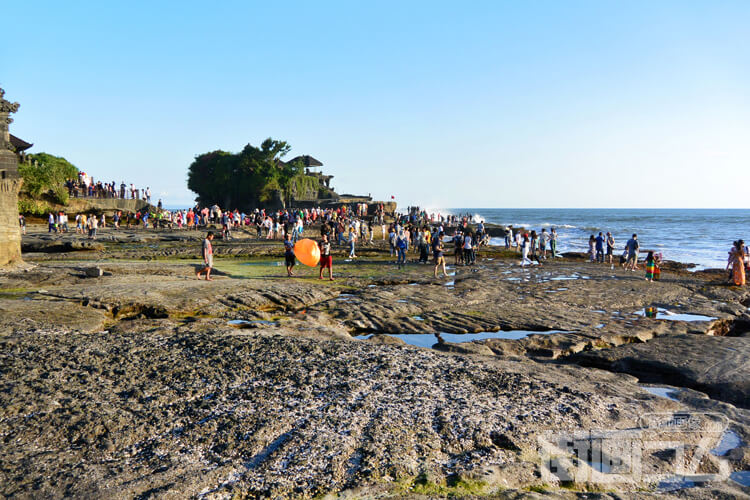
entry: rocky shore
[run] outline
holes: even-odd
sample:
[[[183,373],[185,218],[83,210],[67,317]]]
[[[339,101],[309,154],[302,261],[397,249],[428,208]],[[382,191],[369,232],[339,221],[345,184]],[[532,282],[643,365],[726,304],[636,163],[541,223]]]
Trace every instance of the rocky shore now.
[[[432,267],[413,263],[397,270],[382,241],[356,249],[360,259],[345,261],[343,248],[334,253],[334,282],[319,282],[316,270],[298,269],[298,278],[286,278],[281,245],[238,230],[235,240],[215,242],[217,278],[212,283],[194,279],[202,232],[107,230],[93,243],[74,235],[58,236],[33,226],[23,241],[25,265],[0,274],[0,494],[8,497],[173,498],[388,498],[407,497],[580,498],[749,498],[750,442],[750,292],[726,284],[724,273],[694,272],[674,264],[658,283],[646,283],[642,274],[567,257],[522,270],[517,253],[482,248],[476,267],[450,267],[451,277],[433,280]],[[602,442],[622,444],[629,439],[639,442],[639,454],[618,445],[604,452]],[[689,431],[668,425],[682,415],[693,423]],[[657,319],[643,316],[644,307],[659,307]],[[588,453],[581,449],[581,433],[587,433]]]

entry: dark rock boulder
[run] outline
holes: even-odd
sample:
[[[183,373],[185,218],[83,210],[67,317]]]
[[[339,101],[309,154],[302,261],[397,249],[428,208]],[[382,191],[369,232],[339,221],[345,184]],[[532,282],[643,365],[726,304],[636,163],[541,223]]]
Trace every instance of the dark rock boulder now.
[[[659,383],[691,388],[705,393],[714,398],[745,408],[750,408],[750,365],[747,360],[750,356],[750,339],[742,337],[718,337],[699,335],[684,334],[658,337],[644,344],[633,344],[605,350],[583,352],[568,358],[580,364],[634,375],[644,382]]]

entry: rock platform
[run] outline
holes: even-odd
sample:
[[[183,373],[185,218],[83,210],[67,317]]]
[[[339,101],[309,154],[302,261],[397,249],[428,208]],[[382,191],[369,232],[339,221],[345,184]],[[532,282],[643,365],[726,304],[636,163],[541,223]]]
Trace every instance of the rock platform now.
[[[381,240],[356,251],[360,258],[347,262],[342,248],[334,252],[334,282],[317,280],[317,270],[297,268],[297,278],[286,278],[280,241],[255,240],[252,233],[237,232],[235,241],[215,241],[215,280],[208,282],[195,277],[201,233],[180,231],[104,230],[93,247],[84,246],[80,235],[50,235],[33,226],[24,241],[26,268],[0,273],[0,493],[9,497],[204,498],[381,498],[410,496],[519,498],[595,496],[599,498],[740,498],[750,490],[726,476],[750,469],[749,336],[750,292],[723,283],[717,273],[690,273],[678,266],[658,283],[647,283],[641,274],[567,258],[522,269],[514,253],[483,248],[474,267],[450,266],[450,277],[433,279],[431,266],[412,263],[398,270]],[[639,442],[667,442],[664,426],[648,423],[659,415],[690,415],[697,428],[678,436],[689,457],[696,457],[692,487],[674,489],[653,478],[670,479],[676,467],[674,450],[658,448],[638,456],[638,474],[622,474],[615,483],[603,483],[592,462],[577,465],[573,480],[551,474],[542,449],[554,434],[587,432],[620,439],[636,431]],[[740,439],[724,454],[700,453],[718,446],[728,431]],[[611,450],[610,462],[635,469],[634,454]],[[654,395],[644,383],[670,386],[671,398]],[[641,315],[649,305],[668,311],[654,319]],[[410,335],[429,340],[430,349],[409,345]],[[460,337],[480,333],[488,339],[462,342]]]

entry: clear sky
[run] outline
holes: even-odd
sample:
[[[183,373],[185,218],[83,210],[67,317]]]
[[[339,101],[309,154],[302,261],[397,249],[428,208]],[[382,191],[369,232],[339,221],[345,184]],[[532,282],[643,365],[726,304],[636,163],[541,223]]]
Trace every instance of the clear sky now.
[[[635,1],[378,1],[66,2],[29,1],[4,3],[0,52],[0,83],[11,100],[22,103],[11,132],[35,144],[33,151],[61,155],[98,179],[147,185],[170,205],[191,203],[193,195],[186,187],[186,169],[197,154],[216,149],[236,151],[269,137],[289,141],[293,155],[308,154],[322,160],[338,192],[368,194],[383,200],[394,194],[400,205],[499,207],[749,207],[750,156],[750,1]]]

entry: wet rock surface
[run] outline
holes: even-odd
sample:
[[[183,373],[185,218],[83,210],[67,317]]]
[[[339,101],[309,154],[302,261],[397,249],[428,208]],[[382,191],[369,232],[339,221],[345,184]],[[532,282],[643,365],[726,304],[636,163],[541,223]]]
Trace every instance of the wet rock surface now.
[[[572,358],[579,363],[631,374],[644,381],[692,388],[704,392],[714,399],[725,401],[750,410],[750,342],[745,338],[722,337],[686,335],[674,335],[654,339],[646,344],[631,345],[616,349],[608,349],[581,353]]]
[[[217,241],[214,282],[195,279],[201,232],[103,231],[97,241],[102,249],[26,253],[27,267],[0,273],[0,492],[7,496],[34,497],[312,497],[331,493],[359,497],[496,495],[502,498],[534,498],[539,492],[561,498],[602,488],[633,498],[676,496],[688,498],[739,497],[745,494],[736,482],[709,481],[668,492],[655,483],[630,480],[604,487],[592,480],[564,481],[544,476],[538,441],[551,431],[596,430],[614,434],[638,429],[645,414],[715,413],[742,441],[721,459],[711,456],[696,463],[700,473],[749,470],[748,349],[748,292],[725,284],[717,273],[690,273],[677,265],[657,283],[647,283],[641,274],[567,258],[523,269],[514,253],[482,248],[476,267],[450,266],[448,278],[432,279],[432,266],[411,263],[401,270],[392,264],[382,240],[357,252],[361,259],[346,262],[343,248],[334,253],[334,282],[318,281],[317,271],[297,267],[298,278],[285,278],[280,241],[256,241],[249,232],[237,231],[235,240]],[[644,458],[643,470],[662,475],[675,468],[666,449]],[[77,245],[75,235],[54,236],[30,228],[28,245]],[[638,381],[675,384],[675,402],[638,387]],[[701,437],[712,446],[722,436],[683,436],[692,457]],[[426,336],[425,348],[410,346],[397,335]],[[462,342],[463,334],[492,332],[488,339]],[[655,318],[643,317],[644,307],[658,307],[664,312]]]

